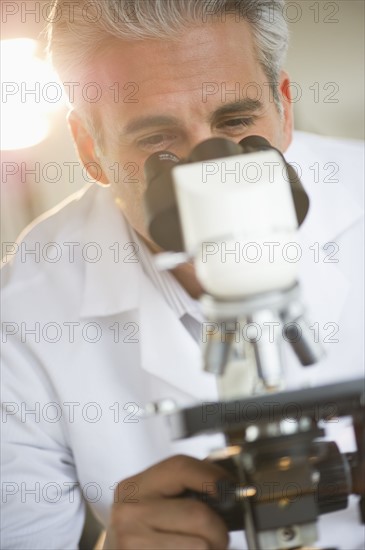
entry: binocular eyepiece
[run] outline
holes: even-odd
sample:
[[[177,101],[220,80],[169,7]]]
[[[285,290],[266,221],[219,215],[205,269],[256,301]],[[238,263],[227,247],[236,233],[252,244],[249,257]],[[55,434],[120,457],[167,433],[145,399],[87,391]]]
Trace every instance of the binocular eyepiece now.
[[[147,160],[144,167],[147,186],[144,200],[148,226],[150,234],[154,241],[165,250],[180,252],[184,250],[184,246],[173,176],[173,169],[178,165],[210,161],[217,159],[271,150],[275,150],[283,158],[287,173],[286,178],[290,185],[299,226],[305,220],[309,207],[309,199],[293,167],[286,162],[281,152],[275,148],[264,138],[260,136],[248,136],[237,144],[230,140],[222,138],[211,138],[197,145],[186,159],[180,159],[174,154],[168,151],[157,152],[151,155]],[[199,185],[199,180],[195,183]]]

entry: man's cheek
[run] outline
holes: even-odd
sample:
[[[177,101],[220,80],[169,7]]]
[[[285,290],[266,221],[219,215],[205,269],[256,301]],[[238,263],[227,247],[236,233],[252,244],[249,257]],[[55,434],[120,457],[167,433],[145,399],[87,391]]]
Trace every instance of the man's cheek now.
[[[109,161],[107,168],[109,182],[114,188],[119,189],[128,188],[132,186],[137,189],[144,188],[145,184],[144,183],[143,167],[137,162],[130,160],[124,160],[122,161]]]

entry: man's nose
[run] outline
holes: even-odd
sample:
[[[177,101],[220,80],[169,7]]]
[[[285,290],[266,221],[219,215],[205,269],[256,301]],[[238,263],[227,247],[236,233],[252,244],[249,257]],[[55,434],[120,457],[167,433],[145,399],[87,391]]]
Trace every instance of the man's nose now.
[[[241,135],[234,139],[223,135],[221,133],[215,132],[209,127],[202,126],[200,127],[196,127],[189,132],[186,139],[184,144],[183,151],[180,151],[180,158],[185,158],[189,156],[191,152],[196,146],[205,141],[209,139],[218,137],[225,138],[238,144],[242,137]]]
[[[189,156],[194,147],[203,142],[214,137],[217,137],[217,135],[213,133],[212,129],[208,126],[196,126],[191,128],[187,136],[187,137],[184,149],[184,157]]]

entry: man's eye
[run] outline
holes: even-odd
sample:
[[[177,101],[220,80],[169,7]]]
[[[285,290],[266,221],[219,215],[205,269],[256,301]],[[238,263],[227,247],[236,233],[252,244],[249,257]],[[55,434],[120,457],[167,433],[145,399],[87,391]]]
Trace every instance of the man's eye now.
[[[169,144],[172,143],[176,136],[167,134],[157,134],[139,140],[138,143],[139,146],[146,149],[153,149],[157,148],[160,149],[165,147]]]
[[[248,117],[250,118],[238,118],[226,120],[218,124],[217,127],[219,129],[241,129],[245,128],[249,126],[253,123],[253,117]]]

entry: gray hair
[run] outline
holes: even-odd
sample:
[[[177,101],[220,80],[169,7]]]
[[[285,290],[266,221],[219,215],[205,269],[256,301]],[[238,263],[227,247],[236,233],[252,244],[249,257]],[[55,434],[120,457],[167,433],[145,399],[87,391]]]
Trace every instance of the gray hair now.
[[[53,0],[53,6],[48,27],[48,50],[51,55],[53,64],[64,82],[72,82],[92,71],[93,60],[112,39],[139,40],[162,38],[178,38],[187,27],[201,23],[220,20],[228,15],[234,16],[238,21],[243,19],[249,22],[253,33],[257,58],[262,67],[270,85],[275,103],[280,111],[281,105],[278,92],[280,71],[283,66],[288,46],[288,28],[283,14],[285,0],[75,0],[71,3],[67,0]]]

